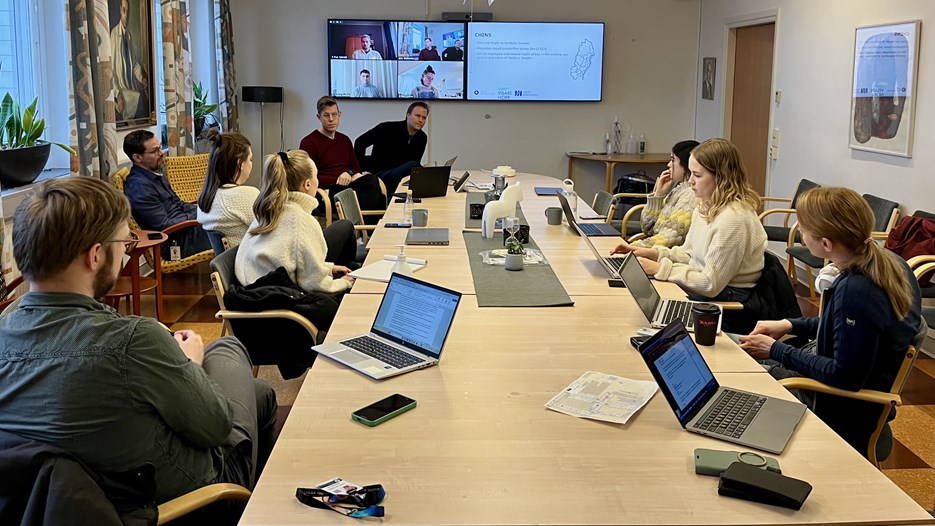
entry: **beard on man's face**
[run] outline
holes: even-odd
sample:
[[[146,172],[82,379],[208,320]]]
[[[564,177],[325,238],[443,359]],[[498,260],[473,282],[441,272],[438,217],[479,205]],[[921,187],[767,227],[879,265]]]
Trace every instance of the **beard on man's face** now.
[[[107,247],[104,265],[98,270],[94,277],[93,288],[94,298],[99,301],[102,301],[108,292],[112,289],[116,282],[119,275],[119,268],[116,272],[114,269],[114,253],[108,245]]]

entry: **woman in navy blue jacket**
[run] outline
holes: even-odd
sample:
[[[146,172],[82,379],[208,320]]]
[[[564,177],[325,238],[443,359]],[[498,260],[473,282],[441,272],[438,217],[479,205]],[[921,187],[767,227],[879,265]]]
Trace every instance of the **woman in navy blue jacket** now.
[[[841,270],[841,274],[823,294],[822,317],[759,322],[749,336],[741,336],[741,347],[756,359],[773,360],[782,368],[837,388],[854,391],[868,389],[889,391],[909,345],[913,342],[920,326],[921,303],[919,286],[905,262],[870,239],[874,218],[871,209],[860,195],[847,188],[822,187],[808,191],[798,199],[796,209],[802,241],[814,256],[830,260]],[[811,408],[816,414],[858,451],[865,452],[879,414],[879,405],[823,394],[816,394]],[[788,333],[815,340],[814,354],[777,340]]]

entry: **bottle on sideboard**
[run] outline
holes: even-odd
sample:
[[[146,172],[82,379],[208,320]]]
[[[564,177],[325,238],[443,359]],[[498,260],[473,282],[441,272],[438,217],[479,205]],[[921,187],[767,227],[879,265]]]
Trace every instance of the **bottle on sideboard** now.
[[[635,136],[631,132],[628,137],[626,151],[627,154],[637,154],[637,144]]]
[[[645,154],[646,152],[646,143],[645,136],[644,134],[640,134],[639,138],[638,149],[639,154]]]

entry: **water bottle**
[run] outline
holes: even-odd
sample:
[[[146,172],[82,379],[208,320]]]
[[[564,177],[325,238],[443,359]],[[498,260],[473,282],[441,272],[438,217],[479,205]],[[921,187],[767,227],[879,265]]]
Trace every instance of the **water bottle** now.
[[[412,276],[412,272],[411,268],[408,263],[407,257],[404,251],[404,245],[397,245],[399,252],[395,263],[392,269],[392,273],[396,273],[401,274],[407,276]]]
[[[645,154],[646,152],[646,146],[645,135],[641,133],[639,137],[638,150],[640,155],[641,154]]]
[[[613,149],[612,144],[609,133],[608,132],[605,136],[605,154],[609,156],[613,154]]]
[[[637,154],[637,144],[636,139],[632,133],[630,133],[628,138],[626,150],[626,154]]]
[[[410,224],[412,223],[412,211],[414,207],[413,199],[412,194],[412,190],[406,190],[406,198],[404,203],[402,212],[401,223]]]
[[[574,182],[570,179],[565,179],[563,182],[563,194],[568,203],[571,210],[573,216],[577,216],[577,204],[578,198],[576,193],[574,190]]]

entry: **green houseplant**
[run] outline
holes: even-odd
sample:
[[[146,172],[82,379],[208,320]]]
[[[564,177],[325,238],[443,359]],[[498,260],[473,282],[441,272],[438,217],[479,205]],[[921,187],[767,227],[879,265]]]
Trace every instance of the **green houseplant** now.
[[[39,140],[45,129],[45,120],[37,116],[38,97],[34,99],[30,105],[23,110],[10,93],[6,93],[0,104],[0,182],[3,186],[14,187],[32,183],[45,167],[50,153],[50,148],[53,143],[75,156],[75,151],[66,145]]]
[[[213,113],[217,110],[219,104],[208,104],[207,99],[208,95],[200,82],[193,83],[193,116],[195,129],[194,130],[196,137],[201,137],[208,128],[212,125],[216,125],[217,121]],[[216,122],[212,123],[207,123],[209,127],[206,127],[206,122],[209,116]]]

